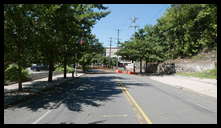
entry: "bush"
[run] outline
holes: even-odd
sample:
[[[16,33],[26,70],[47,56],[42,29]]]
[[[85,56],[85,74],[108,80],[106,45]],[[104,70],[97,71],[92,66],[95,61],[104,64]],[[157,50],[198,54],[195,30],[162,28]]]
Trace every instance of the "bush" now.
[[[64,70],[63,66],[57,66],[55,69],[55,71],[61,72],[65,71]],[[67,66],[67,73],[70,73],[74,71],[74,68],[73,68],[69,66]]]
[[[10,64],[6,69],[4,72],[4,82],[18,82],[19,78],[18,65],[16,64]],[[25,81],[30,80],[30,75],[28,71],[29,70],[23,69],[22,70],[22,75],[21,73],[22,77],[22,81]]]

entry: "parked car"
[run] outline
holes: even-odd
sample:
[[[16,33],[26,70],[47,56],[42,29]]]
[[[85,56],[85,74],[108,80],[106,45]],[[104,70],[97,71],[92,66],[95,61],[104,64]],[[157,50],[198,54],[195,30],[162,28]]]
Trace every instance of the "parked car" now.
[[[31,69],[31,70],[36,71],[44,70],[48,70],[48,65],[40,64],[32,64]]]

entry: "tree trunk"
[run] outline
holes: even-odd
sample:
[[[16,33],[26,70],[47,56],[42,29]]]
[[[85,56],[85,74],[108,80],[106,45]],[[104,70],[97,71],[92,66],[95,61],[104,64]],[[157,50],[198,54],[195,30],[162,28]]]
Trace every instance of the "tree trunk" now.
[[[64,78],[66,78],[67,68],[67,59],[68,58],[64,57]]]
[[[19,63],[18,66],[18,91],[22,91],[22,77],[21,79],[22,75],[22,69]]]
[[[82,69],[85,74],[86,72],[86,66],[84,65],[82,65]]]
[[[145,66],[145,73],[147,73],[147,61],[146,59]]]
[[[49,69],[48,82],[52,82],[53,69],[53,65],[50,61],[49,65]]]
[[[133,65],[133,71],[135,74],[135,61],[132,61]]]
[[[142,73],[142,59],[140,59],[140,73]]]
[[[74,71],[72,72],[72,76],[74,79],[75,67],[76,65],[75,61],[73,67]]]
[[[22,73],[21,60],[21,56],[22,52],[21,49],[22,51],[21,44],[22,43],[18,42],[17,43],[18,52],[17,50],[18,54],[18,62],[17,60],[18,66],[18,91],[22,91]]]

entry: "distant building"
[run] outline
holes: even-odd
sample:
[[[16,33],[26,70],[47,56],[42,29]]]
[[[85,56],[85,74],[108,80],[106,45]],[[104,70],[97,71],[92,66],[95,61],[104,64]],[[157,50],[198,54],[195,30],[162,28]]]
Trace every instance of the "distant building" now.
[[[119,50],[119,47],[111,47],[111,56],[110,53],[110,47],[106,47],[105,50],[106,48],[105,56],[110,57],[108,56],[112,57],[116,57],[118,56],[114,54]]]
[[[111,57],[110,55],[111,59],[113,57],[117,57],[118,59],[119,66],[120,65],[124,64],[123,65],[131,64],[131,61],[123,60],[122,61],[121,56],[117,56],[115,53],[121,48],[118,47],[111,47]],[[105,50],[106,48],[105,56],[108,57],[109,57],[110,53],[110,47],[106,47]]]

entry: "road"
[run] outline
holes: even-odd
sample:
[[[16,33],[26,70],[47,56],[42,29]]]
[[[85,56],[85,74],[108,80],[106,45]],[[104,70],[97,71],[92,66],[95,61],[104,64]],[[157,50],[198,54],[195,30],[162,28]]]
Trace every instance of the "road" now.
[[[188,124],[192,123],[197,124],[217,124],[217,99],[199,94],[186,90],[179,89],[147,78],[148,77],[134,75],[120,74],[109,72],[105,72],[95,71],[97,72],[92,72],[83,76],[76,81],[71,83],[66,87],[64,92],[58,94],[54,93],[51,93],[47,95],[37,97],[24,103],[18,105],[4,110],[4,123],[7,124],[15,123],[22,124],[26,123],[29,124],[172,124]]]

